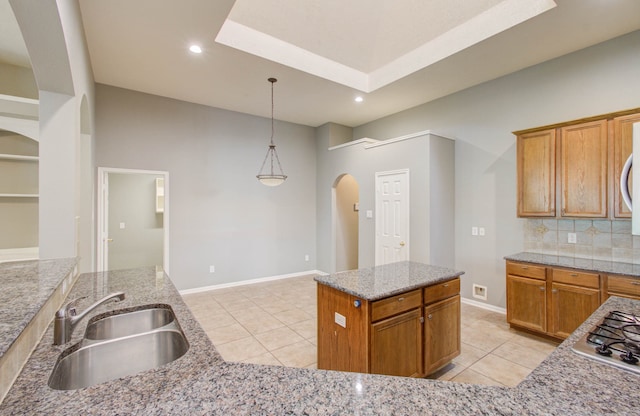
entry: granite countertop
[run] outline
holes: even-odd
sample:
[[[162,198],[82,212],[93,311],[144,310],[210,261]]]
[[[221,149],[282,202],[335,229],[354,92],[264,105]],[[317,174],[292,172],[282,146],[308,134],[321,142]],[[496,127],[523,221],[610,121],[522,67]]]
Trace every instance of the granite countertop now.
[[[68,259],[17,261],[0,263],[0,358],[4,355],[16,339],[23,331],[65,278],[72,272],[77,263],[77,259]]]
[[[72,342],[64,346],[52,346],[52,325],[48,330],[0,407],[1,415],[44,414],[77,414],[110,415],[114,414],[169,415],[179,414],[202,415],[287,415],[291,414],[322,415],[436,414],[442,415],[535,415],[602,414],[637,414],[640,394],[637,388],[640,376],[610,367],[577,355],[570,350],[571,345],[611,308],[640,313],[640,301],[612,297],[516,388],[505,388],[421,379],[225,362],[218,353],[183,301],[167,276],[149,268],[81,275],[70,296],[90,295],[78,308],[82,311],[89,303],[113,291],[124,290],[128,297],[121,303],[109,303],[96,310],[96,314],[110,310],[152,303],[167,303],[171,305],[190,344],[190,350],[180,359],[154,370],[74,391],[56,391],[47,387],[47,381],[59,352],[80,340],[86,323],[81,323],[74,333]]]
[[[577,258],[565,256],[541,254],[525,252],[521,252],[516,254],[505,256],[505,260],[533,263],[548,266],[557,266],[566,267],[590,271],[595,271],[603,273],[627,275],[636,277],[640,277],[640,264],[625,263],[621,262],[600,260]]]
[[[340,272],[329,275],[316,276],[315,280],[320,283],[369,301],[373,301],[434,284],[454,278],[464,274],[464,272],[437,266],[433,266],[415,262],[405,261],[374,267]]]

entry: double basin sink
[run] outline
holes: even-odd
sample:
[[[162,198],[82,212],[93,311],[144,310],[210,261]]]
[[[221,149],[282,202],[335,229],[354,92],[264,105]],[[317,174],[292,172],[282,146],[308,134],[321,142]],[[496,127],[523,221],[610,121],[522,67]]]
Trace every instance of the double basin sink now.
[[[51,388],[59,390],[71,390],[90,386],[156,368],[180,358],[188,351],[189,345],[178,323],[171,306],[163,304],[158,304],[113,311],[93,317],[88,324],[82,341],[66,350],[60,355],[48,382]]]

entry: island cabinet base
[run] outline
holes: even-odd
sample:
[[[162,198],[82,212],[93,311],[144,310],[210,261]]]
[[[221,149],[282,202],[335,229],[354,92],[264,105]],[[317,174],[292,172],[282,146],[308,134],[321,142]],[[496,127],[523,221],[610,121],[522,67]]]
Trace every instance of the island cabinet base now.
[[[318,368],[322,369],[413,377],[423,377],[438,370],[460,354],[460,284],[459,277],[427,287],[415,289],[393,296],[374,301],[368,301],[318,282]]]

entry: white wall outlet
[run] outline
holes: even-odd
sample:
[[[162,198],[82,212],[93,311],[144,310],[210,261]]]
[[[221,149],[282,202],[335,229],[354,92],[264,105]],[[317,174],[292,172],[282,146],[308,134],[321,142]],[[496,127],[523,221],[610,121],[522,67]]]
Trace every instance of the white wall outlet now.
[[[309,261],[309,257],[310,258],[308,254],[306,254],[304,259],[306,260],[304,261]]]
[[[120,222],[119,224],[119,228],[121,229],[125,229],[125,224],[124,222]]]
[[[476,298],[487,301],[487,287],[476,284],[473,284],[473,289],[472,294],[474,298]]]
[[[480,227],[479,230],[479,235],[481,236],[485,236],[485,229],[484,227]]]
[[[477,236],[479,231],[478,232],[478,227],[474,226],[473,228],[472,226],[471,232],[472,236]]]
[[[568,243],[575,244],[576,244],[577,240],[576,233],[568,233]]]
[[[210,273],[214,273],[215,271],[215,267],[214,265],[210,265],[209,270]]]
[[[373,211],[371,210],[367,210],[366,213],[366,218],[370,218],[369,219],[373,218]]]
[[[343,327],[344,328],[346,328],[346,318],[345,316],[340,314],[337,311],[336,313],[335,311],[334,316],[335,323]]]

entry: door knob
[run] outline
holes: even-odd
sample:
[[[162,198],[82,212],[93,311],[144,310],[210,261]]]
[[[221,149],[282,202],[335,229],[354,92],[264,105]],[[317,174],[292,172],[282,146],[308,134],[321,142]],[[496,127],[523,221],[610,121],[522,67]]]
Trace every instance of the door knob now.
[[[405,246],[405,242],[403,241],[401,241],[399,245],[402,247],[404,247]]]
[[[107,242],[111,242],[114,240],[110,238],[107,238],[106,240]]]

